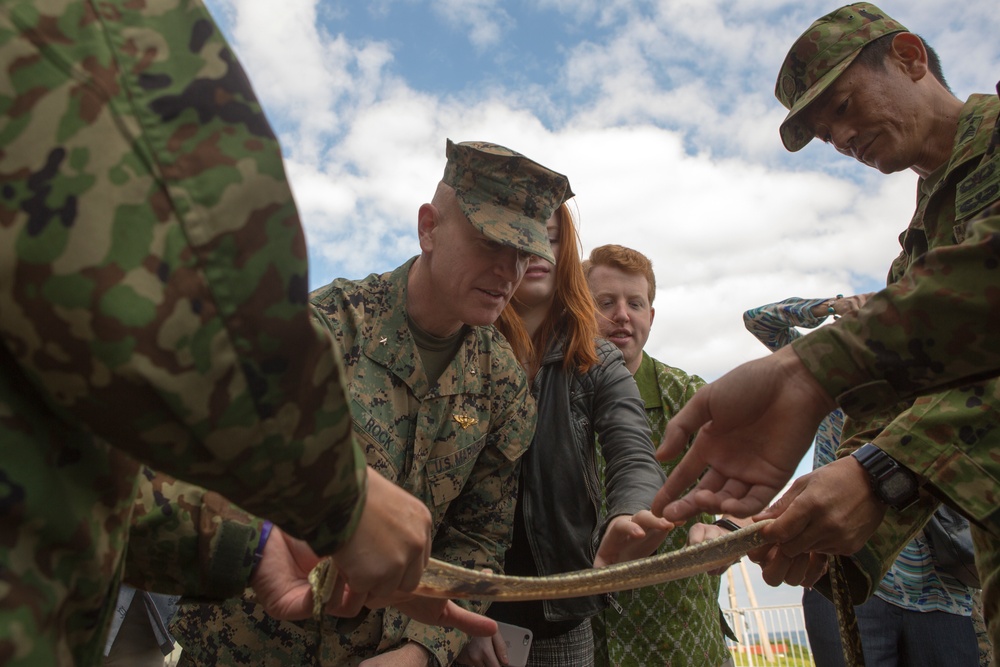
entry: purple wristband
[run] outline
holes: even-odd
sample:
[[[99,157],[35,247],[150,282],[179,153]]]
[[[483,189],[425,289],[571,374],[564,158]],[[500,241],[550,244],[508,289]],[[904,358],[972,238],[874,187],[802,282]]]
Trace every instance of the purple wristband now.
[[[255,571],[257,566],[263,558],[263,552],[271,531],[273,524],[271,521],[265,520],[261,527],[260,537],[255,551],[253,555],[253,559],[251,569],[251,574]]]

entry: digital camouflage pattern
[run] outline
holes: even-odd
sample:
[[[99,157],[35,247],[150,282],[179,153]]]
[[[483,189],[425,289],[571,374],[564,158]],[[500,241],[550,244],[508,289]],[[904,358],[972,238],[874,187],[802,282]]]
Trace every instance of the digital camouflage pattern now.
[[[649,665],[670,665],[674,667],[713,667],[723,664],[730,656],[724,640],[719,602],[720,576],[703,573],[694,576],[653,586],[618,593],[614,603],[597,614],[593,619],[596,667],[645,667]],[[706,381],[699,377],[662,363],[643,352],[642,362],[636,372],[635,379],[643,400],[654,443],[661,441],[668,422]],[[674,528],[657,551],[658,555],[687,547],[690,527],[695,522],[710,523],[715,517],[705,514],[691,518],[687,525]],[[664,472],[668,475],[679,461],[681,457],[663,464]],[[600,458],[603,482],[603,462]]]
[[[871,3],[854,3],[843,7],[815,21],[792,45],[780,69],[775,88],[775,96],[789,112],[779,128],[782,142],[789,151],[799,151],[812,140],[813,134],[796,119],[797,115],[825,91],[851,64],[865,45],[885,35],[908,30]]]
[[[206,10],[196,0],[11,0],[0,4],[0,372],[0,658],[4,665],[98,665],[109,616],[115,601],[138,479],[138,462],[212,490],[309,541],[319,553],[331,553],[350,536],[359,513],[365,475],[364,458],[351,440],[348,407],[332,338],[310,318],[304,236],[283,171],[280,150],[243,72]],[[147,535],[156,549],[142,553],[144,539],[130,547],[130,557],[149,570],[131,573],[134,581],[176,591],[212,592],[193,537],[168,521]],[[196,514],[200,502],[177,497],[178,519]],[[165,519],[168,495],[162,485],[152,501]]]
[[[313,293],[312,298],[341,348],[352,396],[353,427],[370,466],[420,499],[431,509],[435,533],[432,556],[469,568],[499,570],[510,541],[517,485],[518,461],[529,445],[535,424],[534,404],[529,399],[527,380],[509,345],[493,326],[468,328],[456,355],[435,385],[429,384],[405,313],[408,274],[414,259],[392,272],[355,281],[339,279]],[[318,643],[316,623],[275,622],[247,600],[235,600],[221,606],[184,607],[170,629],[185,648],[186,664],[269,665],[308,664]],[[437,664],[450,665],[468,640],[462,633],[417,623],[391,609],[366,611],[357,619],[324,620],[321,665],[349,665],[398,646],[404,641],[418,642],[434,654]],[[462,602],[468,608],[483,612],[486,603]]]
[[[502,146],[485,142],[464,142],[456,144],[448,139],[446,147],[447,162],[442,182],[454,188],[459,205],[474,227],[491,239],[536,255],[555,263],[546,230],[546,223],[556,209],[573,195],[566,177],[543,166],[516,152]]]

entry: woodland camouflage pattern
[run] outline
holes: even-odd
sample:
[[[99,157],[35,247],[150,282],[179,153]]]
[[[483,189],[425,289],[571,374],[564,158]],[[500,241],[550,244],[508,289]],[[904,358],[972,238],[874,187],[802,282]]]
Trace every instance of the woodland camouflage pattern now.
[[[791,47],[779,72],[775,90],[776,97],[789,111],[780,128],[781,141],[789,151],[797,151],[806,146],[813,137],[812,133],[796,120],[796,116],[827,89],[851,64],[866,44],[887,34],[906,31],[905,27],[870,3],[855,3],[841,8],[815,21]]]
[[[351,392],[354,428],[370,466],[423,501],[432,513],[435,533],[433,557],[469,568],[498,572],[511,539],[519,459],[530,443],[535,424],[534,403],[530,401],[527,380],[508,343],[493,326],[468,327],[460,348],[435,385],[429,384],[405,314],[407,278],[413,259],[392,272],[355,281],[339,279],[311,295],[342,350]],[[319,630],[315,622],[275,622],[248,600],[234,600],[221,606],[184,607],[170,628],[185,648],[182,664],[271,665],[307,664],[314,658]],[[434,653],[432,664],[450,665],[468,640],[463,633],[413,622],[393,609],[365,611],[357,619],[324,619],[321,665],[348,665],[397,647],[404,641],[415,641]],[[481,612],[487,606],[480,602],[459,603]]]
[[[555,264],[546,229],[546,223],[556,209],[573,195],[566,177],[543,166],[516,152],[502,146],[485,142],[464,142],[457,144],[448,139],[446,146],[447,162],[442,182],[454,188],[460,207],[474,227],[489,238],[539,256]]]
[[[0,366],[0,662],[6,665],[99,665],[105,629],[116,595],[139,476],[137,462],[216,491],[306,540],[321,554],[331,553],[350,536],[359,512],[365,477],[364,458],[353,443],[339,360],[330,336],[310,318],[303,232],[283,172],[279,148],[240,66],[202,5],[193,0],[10,0],[0,6]],[[129,560],[144,567],[131,581],[169,592],[224,593],[248,570],[229,573],[224,583],[208,583],[213,565],[202,560],[224,540],[218,515],[227,516],[228,504],[211,502],[172,483],[147,480]],[[237,539],[253,544],[258,526],[250,523]],[[188,519],[204,521],[205,535],[197,538]]]

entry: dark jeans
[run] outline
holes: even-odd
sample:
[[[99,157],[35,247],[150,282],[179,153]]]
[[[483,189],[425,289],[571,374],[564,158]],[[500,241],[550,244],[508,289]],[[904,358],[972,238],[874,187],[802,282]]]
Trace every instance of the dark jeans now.
[[[856,608],[866,667],[979,667],[978,644],[971,618],[942,612],[920,612],[903,609],[874,596]],[[803,596],[803,608],[806,620],[806,629],[814,656],[816,667],[844,667],[834,605],[816,591],[806,590]]]

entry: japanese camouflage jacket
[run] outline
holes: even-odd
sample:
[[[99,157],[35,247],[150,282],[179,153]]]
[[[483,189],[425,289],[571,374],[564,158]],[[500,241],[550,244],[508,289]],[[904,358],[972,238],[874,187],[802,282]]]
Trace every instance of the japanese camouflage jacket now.
[[[365,479],[364,458],[352,442],[339,359],[330,335],[311,319],[307,298],[307,262],[302,228],[282,168],[280,149],[240,66],[204,8],[194,0],[12,0],[0,4],[0,293],[0,658],[4,665],[97,665],[118,586],[139,477],[139,462],[216,491],[305,539],[320,553],[330,553],[352,535]],[[201,490],[191,497],[175,483],[151,481],[140,501],[129,551],[132,584],[200,595],[231,594],[250,570],[247,550],[228,554],[224,580],[214,580],[215,555],[230,506],[221,501],[205,515]],[[258,524],[245,522],[235,543],[254,544]]]
[[[951,159],[942,172],[920,182],[917,209],[908,229],[900,237],[903,248],[890,273],[890,289],[874,298],[864,310],[877,314],[864,318],[845,317],[837,327],[827,327],[792,344],[798,355],[855,421],[847,420],[841,456],[870,440],[928,481],[931,489],[989,531],[1000,534],[1000,517],[997,513],[1000,466],[990,452],[1000,434],[1000,387],[996,380],[963,383],[961,379],[989,377],[990,362],[984,359],[997,351],[971,323],[998,322],[990,274],[996,270],[995,219],[971,222],[1000,196],[1000,150],[989,150],[1000,106],[997,96],[974,95],[965,103]],[[918,504],[902,513],[892,509],[864,549],[853,556],[847,576],[856,602],[867,598],[899,550],[924,524],[939,500],[927,493]],[[911,405],[899,401],[933,389],[958,384],[958,388],[916,399]],[[941,298],[940,306],[927,306],[923,298]],[[915,326],[928,328],[917,337]]]

